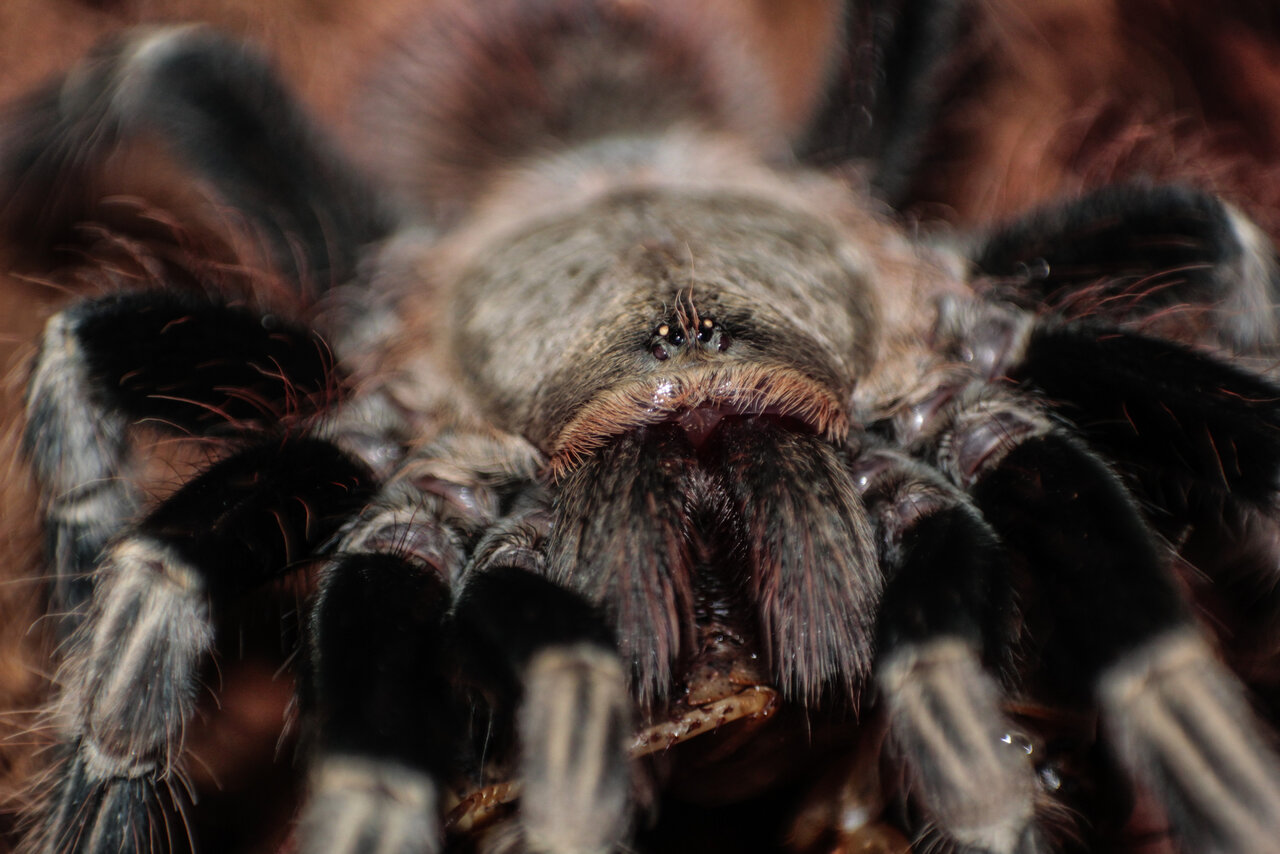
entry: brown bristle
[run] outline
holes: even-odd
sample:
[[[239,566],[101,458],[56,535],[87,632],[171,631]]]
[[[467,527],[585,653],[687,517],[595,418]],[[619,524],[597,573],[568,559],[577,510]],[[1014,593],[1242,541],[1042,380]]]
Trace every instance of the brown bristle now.
[[[560,433],[555,442],[547,470],[553,480],[559,480],[610,439],[645,425],[668,421],[679,414],[700,407],[716,407],[747,415],[769,412],[807,424],[815,433],[838,442],[849,430],[849,419],[834,396],[805,375],[785,368],[761,365],[748,368],[710,369],[637,382],[608,390],[583,407]]]

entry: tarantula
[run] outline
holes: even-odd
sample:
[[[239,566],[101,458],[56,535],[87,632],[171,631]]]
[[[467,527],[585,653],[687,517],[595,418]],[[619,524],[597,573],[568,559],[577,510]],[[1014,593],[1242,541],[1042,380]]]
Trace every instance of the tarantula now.
[[[970,239],[915,238],[874,198],[898,181],[927,110],[930,57],[906,63],[878,42],[870,102],[861,79],[803,134],[776,117],[766,82],[729,32],[681,3],[501,0],[432,10],[369,100],[370,164],[350,166],[252,51],[198,27],[140,30],[109,46],[24,106],[3,156],[7,240],[36,258],[83,270],[64,253],[105,192],[156,193],[273,274],[271,292],[234,300],[154,216],[108,223],[150,248],[139,262],[159,285],[83,299],[50,319],[28,381],[25,453],[42,491],[53,611],[65,637],[51,718],[61,739],[25,845],[33,852],[181,849],[181,749],[220,612],[249,592],[313,565],[319,579],[303,620],[299,679],[309,784],[296,842],[306,852],[493,850],[593,852],[626,848],[677,776],[662,756],[714,740],[703,767],[738,769],[767,752],[792,754],[790,778],[826,775],[842,790],[884,788],[870,817],[844,803],[806,844],[839,846],[882,818],[939,850],[1028,854],[1073,846],[1052,815],[1058,793],[1014,722],[1017,704],[1097,711],[1107,754],[1160,803],[1186,849],[1241,854],[1280,850],[1280,767],[1239,683],[1207,642],[1179,574],[1184,542],[1270,544],[1280,457],[1280,389],[1255,369],[1277,346],[1275,252],[1258,230],[1224,202],[1187,188],[1132,185],[1101,191]],[[168,496],[146,499],[145,445],[160,435],[196,439],[215,459]],[[818,163],[833,147],[880,163],[869,185],[795,164],[788,151]],[[903,785],[875,781],[882,733]],[[739,781],[743,800],[775,786],[782,773]],[[851,108],[873,116],[874,134],[852,134]],[[1228,563],[1206,548],[1196,568],[1212,576]],[[921,5],[930,26],[948,16],[947,4]],[[936,37],[894,43],[936,52]]]

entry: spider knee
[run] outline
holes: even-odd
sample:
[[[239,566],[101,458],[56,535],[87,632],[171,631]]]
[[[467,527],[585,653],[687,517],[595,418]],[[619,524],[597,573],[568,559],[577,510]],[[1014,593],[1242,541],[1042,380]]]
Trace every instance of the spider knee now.
[[[100,592],[86,623],[78,630],[62,676],[63,690],[59,708],[68,728],[80,739],[86,760],[105,777],[132,777],[144,774],[158,761],[167,765],[177,750],[182,726],[194,704],[193,687],[199,663],[212,646],[213,636],[203,584],[198,575],[168,548],[144,538],[122,540],[108,551],[99,569]]]
[[[26,397],[27,421],[24,437],[24,449],[53,504],[74,505],[78,499],[91,497],[76,488],[114,482],[124,450],[126,426],[124,419],[95,403],[90,376],[90,356],[80,342],[81,311],[73,309],[56,314],[46,324],[38,357],[29,382]]]
[[[542,852],[610,852],[626,834],[630,785],[630,767],[625,745],[630,730],[629,701],[623,668],[617,655],[596,645],[585,644],[547,647],[532,658],[526,671],[524,707],[519,719],[522,750],[523,791],[520,817],[529,849]]]
[[[370,850],[429,852],[439,850],[439,788],[429,776],[399,763],[364,757],[335,755],[328,758],[315,769],[312,776],[312,795],[299,824],[299,850],[332,854]]]
[[[892,737],[909,764],[926,807],[939,831],[971,850],[1005,854],[1028,851],[1035,837],[1035,772],[1027,754],[1009,736],[1009,730],[999,706],[999,691],[992,677],[984,673],[972,646],[960,639],[942,638],[923,644],[913,644],[899,649],[880,667],[879,682],[888,702]]]

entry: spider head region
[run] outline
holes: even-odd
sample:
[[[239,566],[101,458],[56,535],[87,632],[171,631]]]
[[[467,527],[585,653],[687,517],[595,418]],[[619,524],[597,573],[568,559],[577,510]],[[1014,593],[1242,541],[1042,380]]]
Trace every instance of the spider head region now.
[[[601,448],[630,433],[659,425],[678,427],[697,456],[716,446],[725,426],[746,421],[769,422],[794,433],[814,435],[836,442],[850,427],[837,387],[830,377],[815,377],[811,357],[820,346],[805,347],[805,334],[779,335],[777,327],[786,326],[785,320],[766,330],[756,316],[724,323],[718,314],[703,313],[692,296],[664,300],[666,307],[637,344],[631,342],[615,354],[615,373],[593,394],[574,405],[571,417],[551,443],[551,478],[560,478]],[[776,344],[779,336],[794,349]],[[593,364],[610,364],[605,358]]]
[[[721,324],[712,317],[698,315],[696,310],[691,313],[681,312],[659,323],[653,330],[649,343],[649,350],[654,359],[662,363],[683,354],[690,357],[723,353],[730,348],[730,337]],[[713,404],[704,404],[679,409],[668,416],[667,421],[681,428],[695,450],[701,450],[717,432],[726,419],[765,418],[786,422],[795,430],[814,432],[800,419],[788,418],[770,410],[746,414],[740,408]]]

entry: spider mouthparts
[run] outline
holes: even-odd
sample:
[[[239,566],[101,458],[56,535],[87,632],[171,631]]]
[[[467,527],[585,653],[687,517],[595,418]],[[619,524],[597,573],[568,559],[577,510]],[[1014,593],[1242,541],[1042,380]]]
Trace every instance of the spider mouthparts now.
[[[556,480],[571,471],[596,450],[620,436],[651,424],[673,423],[682,429],[695,449],[700,449],[716,434],[726,419],[766,418],[787,424],[790,429],[821,436],[833,442],[842,441],[851,425],[836,393],[794,369],[768,365],[737,366],[721,367],[642,381],[611,388],[597,395],[561,430],[550,455],[549,473]]]
[[[695,448],[701,448],[720,424],[724,417],[724,412],[717,408],[696,408],[684,411],[677,415],[674,422],[682,428],[688,438]]]
[[[785,426],[794,432],[813,434],[818,432],[814,424],[804,419],[791,416],[774,408],[770,408],[757,412],[743,412],[719,406],[712,405],[691,408],[677,412],[667,421],[682,429],[686,437],[695,450],[701,451],[716,434],[726,420],[765,418]]]

